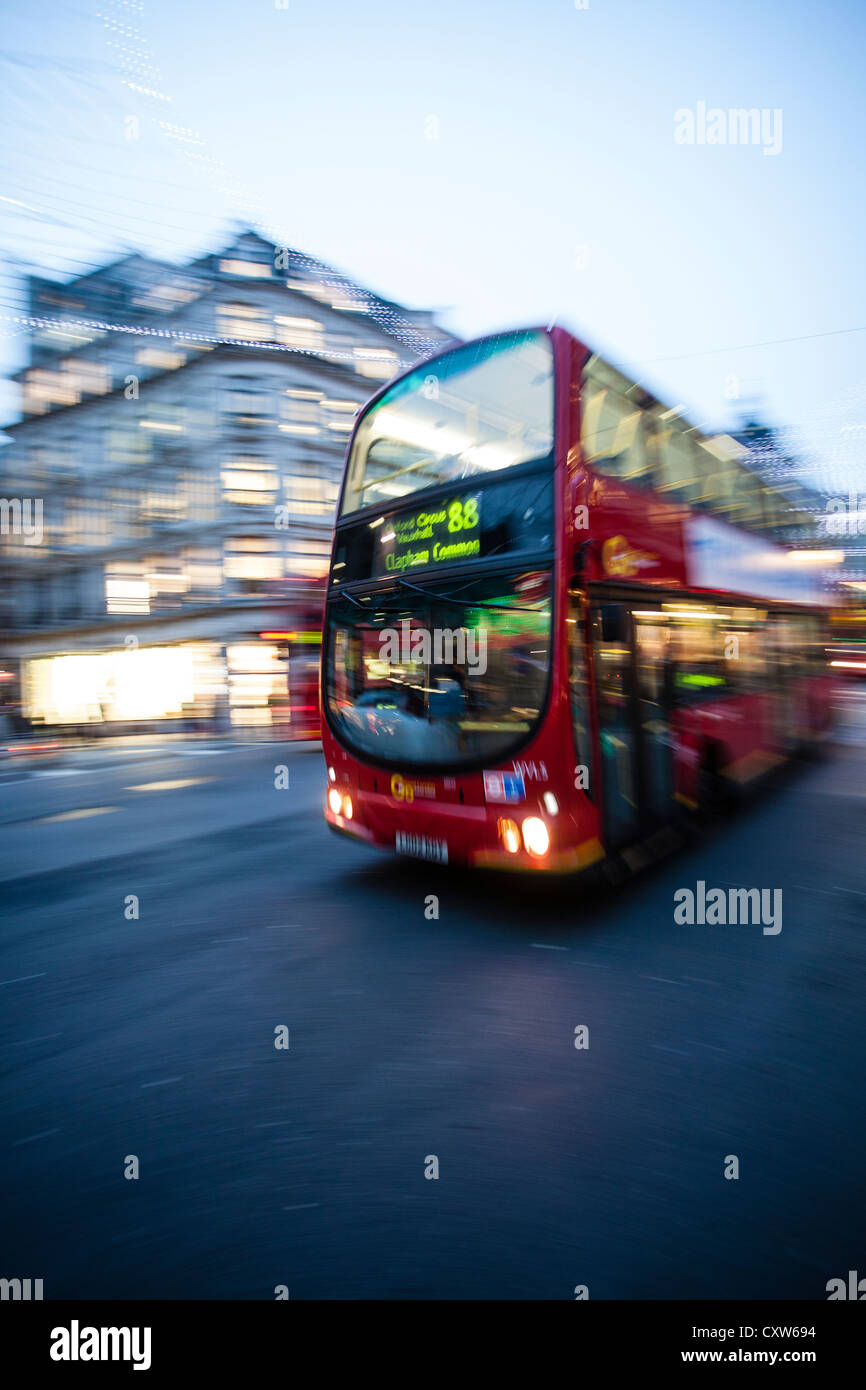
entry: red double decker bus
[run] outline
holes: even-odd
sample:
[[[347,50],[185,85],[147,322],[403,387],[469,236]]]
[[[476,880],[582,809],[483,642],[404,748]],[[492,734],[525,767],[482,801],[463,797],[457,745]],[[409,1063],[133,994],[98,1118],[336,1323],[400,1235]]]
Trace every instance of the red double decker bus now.
[[[350,442],[332,553],[322,652],[323,745],[328,775],[325,815],[331,827],[377,847],[439,861],[532,870],[577,871],[608,856],[638,858],[681,816],[727,800],[781,761],[819,742],[828,726],[830,699],[822,593],[807,555],[783,545],[785,535],[808,520],[746,466],[733,439],[705,436],[560,328],[499,334],[448,350],[389,383],[360,413]]]

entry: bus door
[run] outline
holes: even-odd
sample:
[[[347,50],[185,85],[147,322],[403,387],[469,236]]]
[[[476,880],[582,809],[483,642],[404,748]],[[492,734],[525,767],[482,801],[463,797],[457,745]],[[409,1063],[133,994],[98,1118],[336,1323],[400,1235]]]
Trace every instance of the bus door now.
[[[634,665],[631,638],[631,617],[627,604],[603,601],[594,606],[592,623],[604,824],[605,847],[609,850],[622,846],[637,838],[640,827],[638,795],[639,780],[637,723],[635,712]]]
[[[675,812],[672,728],[674,676],[669,625],[658,619],[635,617],[625,603],[601,602],[595,608],[593,630],[606,848],[619,848],[671,820]]]
[[[673,759],[673,735],[674,669],[671,628],[668,623],[658,618],[633,613],[638,735],[640,748],[641,802],[648,827],[669,822],[676,810]]]

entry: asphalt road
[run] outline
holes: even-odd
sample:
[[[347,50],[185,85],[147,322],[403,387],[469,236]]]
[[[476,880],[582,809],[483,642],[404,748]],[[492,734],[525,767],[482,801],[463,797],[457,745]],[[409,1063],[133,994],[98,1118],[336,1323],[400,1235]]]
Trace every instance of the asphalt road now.
[[[860,696],[846,737],[823,762],[785,776],[736,817],[618,889],[486,877],[380,856],[329,834],[320,813],[325,778],[320,753],[275,746],[184,745],[87,750],[39,767],[4,763],[0,775],[0,1064],[2,1276],[43,1278],[46,1298],[271,1298],[282,1283],[294,1298],[572,1298],[579,1284],[594,1298],[824,1298],[828,1279],[866,1268],[864,1064],[866,1057],[866,748]],[[677,926],[673,892],[697,882],[783,889],[783,930],[775,936],[753,926]],[[289,765],[290,788],[274,788],[274,766]],[[439,896],[439,920],[425,918],[426,895]],[[727,1155],[739,1158],[739,1179],[724,1178]],[[123,1177],[128,1155],[138,1156],[140,1178]],[[589,1027],[589,1048],[574,1048],[577,1026]],[[273,1046],[280,1025],[289,1028],[289,1049]],[[429,1155],[438,1157],[439,1179],[424,1178]],[[129,894],[139,900],[138,919],[124,914]]]

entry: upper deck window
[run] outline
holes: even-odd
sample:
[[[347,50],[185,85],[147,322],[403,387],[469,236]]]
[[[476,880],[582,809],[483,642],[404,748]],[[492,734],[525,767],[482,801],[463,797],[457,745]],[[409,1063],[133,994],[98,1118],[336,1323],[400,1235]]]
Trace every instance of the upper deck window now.
[[[480,340],[423,364],[392,386],[370,407],[361,420],[352,446],[341,517],[373,504],[384,508],[412,492],[542,459],[552,455],[554,422],[553,358],[549,337],[541,332],[522,332]]]

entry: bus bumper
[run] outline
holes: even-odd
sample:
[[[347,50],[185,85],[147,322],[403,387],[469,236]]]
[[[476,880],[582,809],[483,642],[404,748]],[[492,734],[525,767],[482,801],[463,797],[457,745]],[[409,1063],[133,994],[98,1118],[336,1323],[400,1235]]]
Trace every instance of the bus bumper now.
[[[476,849],[449,843],[447,863],[518,873],[570,874],[579,872],[597,863],[605,857],[605,851],[598,838],[592,837],[575,846],[553,849],[542,857],[534,856],[522,850],[511,854],[503,848],[483,847]],[[324,817],[329,828],[336,833],[365,844],[374,849],[404,857],[426,857],[409,855],[397,848],[394,836],[376,833],[355,817],[350,820],[340,814],[334,814],[326,804],[324,808]]]

